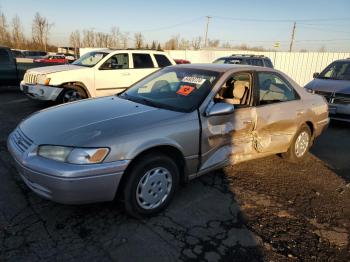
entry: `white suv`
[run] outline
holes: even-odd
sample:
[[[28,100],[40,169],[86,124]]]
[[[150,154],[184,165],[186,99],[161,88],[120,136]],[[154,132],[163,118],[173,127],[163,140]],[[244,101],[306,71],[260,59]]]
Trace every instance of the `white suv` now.
[[[27,71],[20,85],[20,89],[31,98],[40,100],[55,101],[61,103],[73,101],[90,97],[96,97],[110,95],[121,92],[136,82],[153,72],[163,67],[175,64],[174,60],[163,52],[150,50],[112,50],[106,49],[87,53],[70,65],[63,65],[34,68]]]

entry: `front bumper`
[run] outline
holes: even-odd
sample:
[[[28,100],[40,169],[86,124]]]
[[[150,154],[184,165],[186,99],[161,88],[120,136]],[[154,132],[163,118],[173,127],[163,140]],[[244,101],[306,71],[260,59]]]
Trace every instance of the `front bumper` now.
[[[36,155],[37,146],[34,144],[30,145],[27,150],[23,152],[16,142],[15,131],[9,137],[7,143],[8,149],[15,161],[17,169],[26,185],[37,194],[43,197],[56,202],[64,204],[78,204],[89,203],[113,200],[117,191],[121,178],[129,162],[128,160],[124,160],[107,163],[87,165],[78,165],[58,162],[40,157]]]
[[[329,110],[329,115],[331,119],[343,121],[350,122],[350,104],[340,104],[330,103],[328,104]]]
[[[63,88],[58,87],[48,86],[36,84],[37,85],[27,84],[23,81],[20,84],[20,90],[26,94],[29,97],[33,99],[39,100],[50,101],[55,101],[61,92],[62,92]]]

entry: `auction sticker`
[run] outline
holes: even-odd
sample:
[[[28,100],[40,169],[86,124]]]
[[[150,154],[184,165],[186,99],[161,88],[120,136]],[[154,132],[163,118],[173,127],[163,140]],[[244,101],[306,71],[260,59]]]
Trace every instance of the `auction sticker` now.
[[[193,84],[202,85],[205,81],[207,79],[205,79],[198,77],[193,77],[187,76],[183,78],[182,81],[183,82],[191,83]]]
[[[194,89],[194,87],[187,85],[183,85],[176,93],[184,96],[188,96]]]

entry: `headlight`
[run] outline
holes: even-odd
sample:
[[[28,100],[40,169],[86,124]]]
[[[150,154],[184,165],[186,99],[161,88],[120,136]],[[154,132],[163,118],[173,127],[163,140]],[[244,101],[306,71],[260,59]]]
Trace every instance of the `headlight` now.
[[[43,146],[39,146],[38,151],[38,155],[50,159],[62,162],[65,162],[75,164],[92,164],[101,163],[109,153],[109,148],[78,148],[58,146],[44,145]]]
[[[49,85],[51,79],[49,77],[48,79],[46,75],[38,75],[37,79],[37,83],[43,85]]]
[[[315,94],[315,91],[311,89],[307,88],[305,88],[306,91],[310,93]]]

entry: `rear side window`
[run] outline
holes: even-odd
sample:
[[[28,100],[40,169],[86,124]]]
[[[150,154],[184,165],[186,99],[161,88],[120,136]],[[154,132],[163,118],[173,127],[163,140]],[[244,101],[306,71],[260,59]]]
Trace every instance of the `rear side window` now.
[[[273,103],[290,101],[295,100],[299,98],[297,94],[296,94],[294,90],[288,82],[280,77],[272,73],[262,72],[258,74],[259,92],[259,101],[260,105],[268,104]]]
[[[133,54],[133,58],[134,68],[152,68],[154,67],[153,62],[150,55],[148,54]]]
[[[7,51],[5,50],[1,50],[0,48],[0,63],[6,63],[10,62],[10,57]]]
[[[172,65],[168,58],[164,55],[154,54],[156,55],[154,55],[158,65],[158,67],[165,67],[171,65]]]

